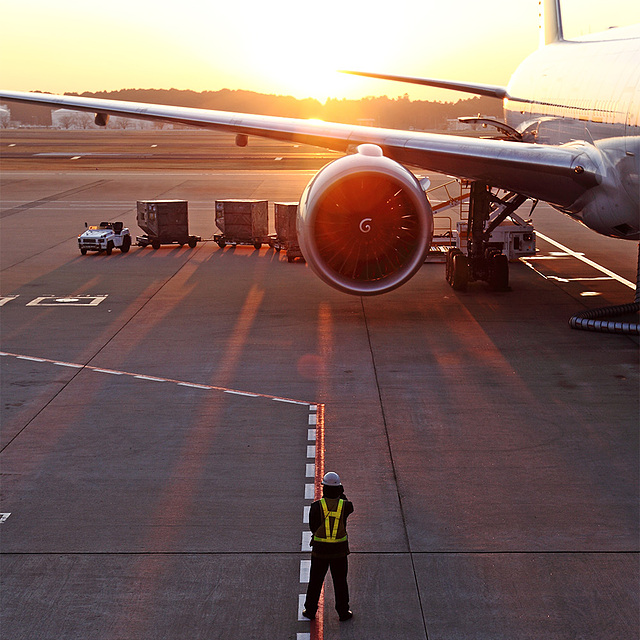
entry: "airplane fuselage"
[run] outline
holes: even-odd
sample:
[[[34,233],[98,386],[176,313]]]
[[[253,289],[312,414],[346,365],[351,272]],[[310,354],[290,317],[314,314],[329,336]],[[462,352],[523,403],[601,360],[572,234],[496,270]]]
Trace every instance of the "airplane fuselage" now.
[[[574,41],[561,41],[541,48],[528,57],[517,69],[508,86],[508,97],[504,101],[506,122],[522,133],[525,141],[553,145],[562,145],[581,141],[593,147],[593,157],[598,165],[600,184],[565,211],[591,228],[606,235],[635,240],[640,238],[640,28],[636,26],[617,30],[616,39],[606,39],[606,34]]]

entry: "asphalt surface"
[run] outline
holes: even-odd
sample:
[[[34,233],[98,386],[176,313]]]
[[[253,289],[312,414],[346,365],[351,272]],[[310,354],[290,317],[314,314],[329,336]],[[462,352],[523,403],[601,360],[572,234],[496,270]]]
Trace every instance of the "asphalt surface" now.
[[[210,240],[195,247],[132,248],[129,253],[79,255],[76,238],[88,221],[121,220],[136,234],[135,201],[143,198],[188,199],[191,232],[208,239],[214,235],[214,201],[222,197],[296,201],[312,171],[191,171],[21,170],[1,175],[1,364],[2,368],[1,631],[3,639],[337,638],[457,640],[463,638],[636,639],[639,631],[638,567],[639,393],[637,338],[570,331],[567,318],[583,309],[632,301],[633,290],[539,239],[537,259],[511,264],[511,292],[495,294],[479,282],[460,294],[445,284],[443,263],[426,264],[408,284],[385,296],[364,299],[342,295],[320,282],[302,262],[292,263],[269,247],[219,247]],[[322,470],[337,470],[356,509],[349,523],[352,621],[339,624],[329,583],[322,618],[313,624],[298,619],[300,595],[305,592],[305,511]],[[637,244],[602,238],[542,205],[533,218],[544,234],[635,283]]]

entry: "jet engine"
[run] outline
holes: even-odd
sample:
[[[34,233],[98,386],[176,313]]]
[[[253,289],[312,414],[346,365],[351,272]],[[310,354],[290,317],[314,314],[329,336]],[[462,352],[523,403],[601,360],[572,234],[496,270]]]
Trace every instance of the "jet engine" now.
[[[303,255],[314,272],[328,284],[341,291],[355,295],[373,295],[387,292],[403,284],[413,276],[424,262],[433,235],[433,213],[426,196],[415,176],[408,170],[393,160],[384,157],[379,146],[365,144],[359,146],[356,154],[335,160],[320,170],[307,186],[301,198],[297,222],[298,236]]]

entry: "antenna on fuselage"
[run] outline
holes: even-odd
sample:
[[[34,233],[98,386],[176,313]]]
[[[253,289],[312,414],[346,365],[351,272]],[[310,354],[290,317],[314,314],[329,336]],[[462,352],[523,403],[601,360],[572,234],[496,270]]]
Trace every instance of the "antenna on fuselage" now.
[[[563,41],[564,40],[561,15],[560,0],[539,0],[540,36],[540,46],[544,46],[550,44]]]

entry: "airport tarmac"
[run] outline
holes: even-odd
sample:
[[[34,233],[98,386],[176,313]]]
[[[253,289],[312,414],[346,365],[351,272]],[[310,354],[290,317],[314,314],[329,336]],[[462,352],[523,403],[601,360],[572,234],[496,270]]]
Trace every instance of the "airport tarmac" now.
[[[55,170],[23,170],[1,174],[2,495],[1,500],[2,636],[5,640],[78,638],[96,640],[251,638],[429,639],[636,639],[640,629],[638,583],[639,390],[637,338],[569,330],[567,321],[577,310],[632,301],[638,244],[602,238],[541,204],[532,218],[541,234],[536,259],[511,264],[511,292],[492,293],[480,282],[459,293],[447,286],[442,263],[426,264],[408,284],[382,297],[362,298],[346,296],[321,283],[302,262],[292,263],[269,247],[219,247],[211,241],[189,247],[134,248],[128,253],[79,255],[76,238],[87,222],[122,220],[136,235],[135,202],[140,199],[187,198],[191,232],[210,239],[214,232],[214,201],[225,197],[296,201],[313,171]],[[352,621],[340,623],[333,609],[333,588],[327,583],[323,616],[313,623],[299,619],[308,568],[305,516],[323,470],[337,470],[356,509],[349,521]],[[616,279],[579,260],[581,253],[620,277]],[[551,241],[578,252],[572,256]]]

